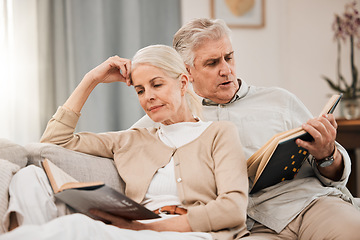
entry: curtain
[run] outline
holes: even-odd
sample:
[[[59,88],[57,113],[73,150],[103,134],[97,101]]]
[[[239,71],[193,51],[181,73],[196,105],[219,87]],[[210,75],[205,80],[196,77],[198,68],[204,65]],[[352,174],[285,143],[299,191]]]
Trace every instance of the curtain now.
[[[180,0],[75,0],[13,0],[13,12],[19,11],[18,6],[25,3],[23,15],[21,21],[28,25],[30,17],[34,23],[31,27],[35,42],[31,44],[27,43],[26,46],[34,51],[29,66],[34,73],[31,84],[27,77],[20,79],[21,83],[27,82],[24,86],[30,98],[21,100],[22,93],[14,99],[15,107],[11,106],[17,112],[25,111],[23,106],[31,105],[32,109],[26,110],[22,120],[17,117],[9,116],[8,124],[13,121],[16,126],[23,128],[23,136],[20,142],[34,141],[38,139],[45,127],[47,122],[54,113],[58,106],[62,105],[86,73],[109,57],[116,55],[127,58],[131,58],[139,48],[152,44],[162,44],[171,45],[173,35],[181,25],[180,12]],[[91,95],[83,108],[77,131],[85,131],[100,132],[127,129],[144,114],[139,104],[134,90],[121,83],[99,84]],[[0,137],[7,137],[16,141],[20,140],[19,134],[12,131],[0,135]],[[25,37],[21,40],[27,42],[32,39]],[[25,105],[20,101],[28,101]],[[25,124],[28,119],[32,121]],[[27,128],[32,128],[31,133]],[[7,85],[5,89],[11,89]],[[31,17],[27,16],[32,13]],[[31,89],[27,86],[31,85]]]
[[[37,48],[38,49],[36,21],[36,5],[34,0],[22,1],[0,0],[0,111],[1,115],[0,120],[0,138],[6,138],[17,142],[23,144],[29,141],[34,141],[38,140],[41,130],[39,114],[39,98],[38,63],[36,60],[38,56]]]
[[[139,48],[152,44],[162,44],[171,45],[173,36],[180,26],[181,22],[180,15],[180,0],[134,0],[130,1],[124,0],[79,0],[75,1],[69,0],[39,0],[39,32],[44,33],[41,38],[44,42],[39,46],[46,46],[41,53],[45,62],[40,65],[47,68],[41,70],[42,109],[46,109],[41,119],[47,121],[57,107],[62,104],[87,72],[111,56],[116,55],[127,58],[131,58]],[[134,90],[120,83],[98,85],[84,106],[77,130],[98,132],[125,129],[129,127],[144,114],[139,104]],[[43,128],[45,123],[41,122]]]

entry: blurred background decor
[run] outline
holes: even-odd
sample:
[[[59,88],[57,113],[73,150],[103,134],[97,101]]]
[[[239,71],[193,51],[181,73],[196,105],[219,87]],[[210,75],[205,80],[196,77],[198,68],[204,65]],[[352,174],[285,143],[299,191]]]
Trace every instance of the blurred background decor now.
[[[264,27],[265,23],[265,0],[211,0],[211,18],[219,18],[223,19],[227,23],[229,27],[240,28],[260,28]]]
[[[211,17],[211,0],[42,0],[0,0],[0,136],[21,144],[38,141],[47,122],[58,106],[64,102],[85,73],[110,56],[117,55],[130,58],[139,48],[149,44],[161,43],[171,46],[173,35],[182,24],[198,17]],[[235,54],[237,76],[252,85],[282,87],[296,94],[315,116],[327,101],[330,90],[324,80],[319,80],[319,76],[323,75],[334,78],[336,67],[336,42],[332,41],[334,33],[331,28],[335,13],[343,13],[344,5],[352,0],[273,0],[265,1],[264,14],[266,24],[260,28],[232,28],[233,46]],[[144,114],[136,99],[137,97],[133,90],[120,84],[105,84],[97,87],[84,107],[78,130],[98,132],[126,129]],[[350,80],[350,71],[345,67],[349,66],[349,44],[343,44],[341,49],[343,69],[342,73],[345,79]],[[360,48],[354,48],[356,66],[360,71],[360,63],[357,59],[360,53]],[[335,113],[337,118],[340,113],[340,107]],[[360,0],[356,0],[359,7]]]
[[[360,48],[360,21],[359,6],[355,0],[346,4],[344,13],[341,15],[335,14],[335,18],[332,27],[334,34],[334,38],[337,43],[336,81],[325,76],[322,76],[332,89],[344,95],[341,105],[342,116],[348,119],[356,119],[360,117],[360,98],[359,75],[358,70],[355,65],[355,55],[354,48]],[[350,76],[351,82],[346,80],[341,71],[341,48],[342,44],[350,44],[350,51],[349,55],[350,59],[350,66],[351,74]]]

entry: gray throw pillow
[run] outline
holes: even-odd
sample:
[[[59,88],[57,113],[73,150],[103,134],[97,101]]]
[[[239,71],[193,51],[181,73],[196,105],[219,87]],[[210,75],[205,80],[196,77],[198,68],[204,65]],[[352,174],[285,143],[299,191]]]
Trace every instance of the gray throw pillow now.
[[[57,145],[46,143],[32,143],[25,146],[25,147],[29,153],[29,164],[34,164],[40,167],[40,161],[45,158],[49,159],[52,162],[78,181],[83,182],[91,182],[102,181],[113,188],[123,193],[124,191],[124,184],[117,171],[113,159],[104,158],[86,154],[66,149]]]
[[[0,233],[3,233],[8,229],[9,225],[9,219],[4,219],[4,215],[8,208],[9,198],[9,185],[11,180],[13,176],[20,168],[21,167],[7,160],[1,159],[0,160],[0,181],[1,185],[0,190]],[[2,226],[5,225],[4,227]]]

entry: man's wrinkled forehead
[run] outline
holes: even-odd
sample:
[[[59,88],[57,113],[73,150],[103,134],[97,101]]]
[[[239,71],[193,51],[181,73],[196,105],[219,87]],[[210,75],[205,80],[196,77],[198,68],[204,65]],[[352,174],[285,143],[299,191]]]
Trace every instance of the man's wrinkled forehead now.
[[[202,63],[212,59],[214,60],[231,55],[233,54],[234,50],[233,50],[231,42],[229,41],[225,43],[220,39],[221,40],[208,40],[201,43],[203,44],[198,44],[197,48],[194,48],[194,65],[196,63],[195,62]],[[218,42],[222,42],[221,44]]]

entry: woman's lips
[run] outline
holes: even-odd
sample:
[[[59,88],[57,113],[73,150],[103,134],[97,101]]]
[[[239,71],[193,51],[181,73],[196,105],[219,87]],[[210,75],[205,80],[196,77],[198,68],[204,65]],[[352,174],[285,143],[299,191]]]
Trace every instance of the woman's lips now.
[[[151,113],[152,112],[156,111],[162,107],[164,105],[155,105],[157,106],[153,106],[148,109]]]

